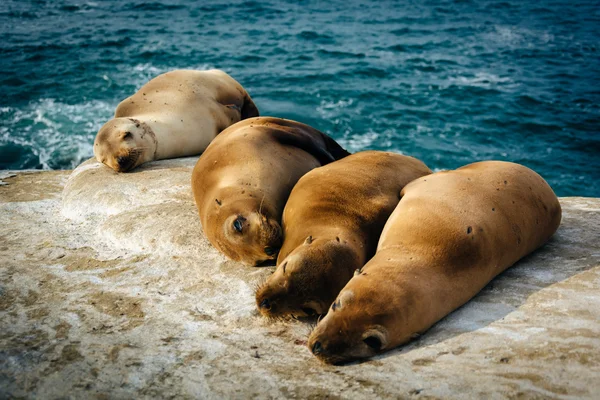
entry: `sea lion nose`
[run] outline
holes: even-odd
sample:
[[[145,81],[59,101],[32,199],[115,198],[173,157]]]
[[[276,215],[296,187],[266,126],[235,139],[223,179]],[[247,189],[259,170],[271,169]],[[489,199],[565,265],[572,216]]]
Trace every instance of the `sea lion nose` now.
[[[315,355],[317,355],[321,353],[323,349],[322,350],[322,346],[321,342],[317,341],[318,342],[315,342],[312,348],[312,353]]]
[[[127,162],[127,158],[122,156],[118,156],[120,157],[117,157],[117,164],[118,162],[119,166],[121,166],[125,165]]]
[[[267,246],[264,249],[265,253],[269,256],[271,256],[277,253],[278,253],[279,249],[280,248]]]
[[[260,304],[260,307],[266,309],[266,310],[270,310],[271,309],[271,305],[268,299],[264,299]]]

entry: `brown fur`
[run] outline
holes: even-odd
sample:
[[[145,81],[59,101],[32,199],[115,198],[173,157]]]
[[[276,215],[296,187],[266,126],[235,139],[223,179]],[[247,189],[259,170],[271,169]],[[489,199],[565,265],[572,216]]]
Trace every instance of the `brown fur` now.
[[[200,154],[219,132],[242,119],[259,115],[256,107],[247,93],[240,84],[224,72],[217,70],[202,71],[184,70],[177,70],[160,75],[146,83],[138,92],[121,102],[116,109],[115,116],[100,129],[95,139],[94,153],[98,161],[103,163],[119,172],[126,172],[148,161]]]
[[[412,180],[431,173],[424,163],[414,158],[392,153],[375,151],[366,151],[354,154],[341,160],[310,172],[300,179],[294,188],[286,204],[283,215],[284,242],[277,261],[279,266],[273,275],[256,291],[256,303],[262,314],[271,318],[288,315],[301,316],[325,313],[341,289],[358,269],[374,254],[379,236],[386,221],[398,203],[401,189]]]
[[[554,233],[560,224],[561,210],[557,197],[545,181],[533,171],[521,165],[505,162],[490,161],[472,164],[453,171],[442,172],[418,179],[405,187],[402,192],[402,199],[386,224],[379,242],[376,255],[363,267],[362,273],[352,278],[343,289],[329,311],[311,335],[308,346],[322,361],[336,363],[358,358],[370,357],[380,351],[391,349],[408,341],[466,302],[481,290],[489,281],[523,257],[543,245]]]
[[[339,145],[322,133],[302,123],[278,118],[260,117],[245,120],[228,128],[215,139],[200,158],[194,169],[192,177],[192,187],[205,235],[214,246],[231,259],[254,265],[276,258],[282,240],[281,217],[285,203],[294,185],[306,173],[312,169],[328,163],[337,159],[330,153],[336,153],[339,157],[348,154]],[[241,233],[234,229],[236,218],[242,228]]]

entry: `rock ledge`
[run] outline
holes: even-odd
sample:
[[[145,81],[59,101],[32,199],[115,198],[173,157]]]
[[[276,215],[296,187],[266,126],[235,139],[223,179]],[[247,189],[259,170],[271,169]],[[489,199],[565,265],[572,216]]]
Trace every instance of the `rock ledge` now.
[[[255,312],[253,292],[255,285],[270,274],[272,268],[251,268],[226,260],[203,238],[189,183],[195,158],[153,162],[128,174],[117,174],[92,160],[72,171],[1,171],[0,181],[0,397],[82,397],[141,398],[145,397],[258,398],[304,397],[355,398],[475,398],[597,398],[600,385],[600,199],[562,197],[563,223],[549,244],[500,276],[464,307],[450,315],[415,342],[367,362],[340,367],[321,365],[304,346],[309,325],[301,322],[269,322]]]

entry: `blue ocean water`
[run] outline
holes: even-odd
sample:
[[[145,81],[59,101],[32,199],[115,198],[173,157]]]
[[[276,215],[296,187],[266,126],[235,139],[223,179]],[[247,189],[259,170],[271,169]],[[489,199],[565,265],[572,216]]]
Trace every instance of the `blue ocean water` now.
[[[596,1],[463,1],[459,0],[389,1],[242,1],[236,0],[147,2],[106,0],[89,1],[1,0],[0,11],[0,169],[71,168],[91,155],[94,133],[110,117],[118,103],[155,75],[177,68],[223,68],[247,88],[263,114],[301,120],[331,135],[351,151],[366,149],[394,150],[420,158],[434,169],[454,168],[477,160],[496,159],[520,162],[540,172],[560,195],[600,196],[600,3]]]

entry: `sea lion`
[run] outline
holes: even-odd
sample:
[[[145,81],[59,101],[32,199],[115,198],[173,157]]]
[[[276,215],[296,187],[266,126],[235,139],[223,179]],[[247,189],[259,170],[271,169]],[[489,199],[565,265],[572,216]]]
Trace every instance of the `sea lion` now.
[[[352,155],[323,167],[312,170],[301,178],[292,191],[283,212],[282,225],[284,232],[284,242],[277,260],[278,268],[256,292],[257,307],[263,315],[268,317],[295,316],[307,316],[325,313],[339,292],[352,276],[355,270],[361,267],[374,255],[378,240],[384,225],[398,203],[401,189],[412,180],[431,173],[427,166],[415,158],[387,152],[373,151],[363,151]]]
[[[526,255],[543,245],[557,231],[561,218],[561,207],[555,194],[543,178],[529,168],[509,162],[489,161],[471,164],[456,170],[436,173],[416,180],[403,189],[402,198],[383,229],[376,254],[342,290],[328,312],[309,337],[308,348],[323,362],[334,363],[369,357],[402,344],[425,331],[442,318],[468,301],[496,276]]]
[[[201,222],[205,235],[214,246],[229,258],[251,265],[256,265],[276,258],[282,241],[281,217],[285,203],[294,185],[308,171],[344,157],[349,154],[332,139],[310,126],[290,120],[270,117],[258,117],[242,121],[226,129],[210,144],[197,163],[192,173],[192,187]]]
[[[113,119],[109,120],[98,132],[94,144],[94,154],[96,159],[118,172],[126,172],[145,162],[201,154],[219,132],[240,120],[260,115],[258,110],[248,94],[241,85],[226,73],[217,69],[205,71],[185,70],[176,70],[158,76],[147,83],[132,96],[124,100],[118,105]]]

